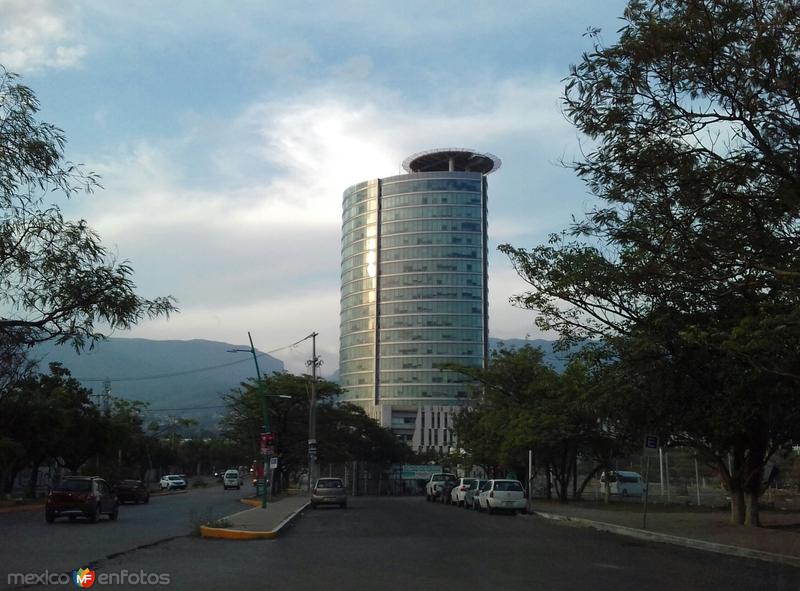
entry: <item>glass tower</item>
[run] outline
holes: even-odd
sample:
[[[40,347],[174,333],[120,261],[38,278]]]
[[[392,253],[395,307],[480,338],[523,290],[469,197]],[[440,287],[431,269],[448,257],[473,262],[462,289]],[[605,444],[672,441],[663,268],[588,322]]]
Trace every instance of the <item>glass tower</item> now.
[[[415,154],[402,163],[408,174],[363,182],[347,188],[343,197],[340,341],[340,381],[345,391],[343,399],[360,405],[405,440],[421,448],[447,446],[449,408],[466,403],[468,395],[468,378],[442,368],[451,363],[483,367],[487,357],[488,328],[487,299],[487,190],[486,175],[500,167],[497,157],[463,149],[444,149]]]

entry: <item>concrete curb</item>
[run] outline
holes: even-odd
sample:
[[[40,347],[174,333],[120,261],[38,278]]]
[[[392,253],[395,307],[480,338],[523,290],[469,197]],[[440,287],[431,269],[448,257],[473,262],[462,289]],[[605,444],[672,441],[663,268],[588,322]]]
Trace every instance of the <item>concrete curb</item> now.
[[[272,539],[277,538],[281,530],[304,511],[311,503],[307,502],[277,525],[275,529],[268,531],[257,531],[239,530],[227,528],[217,528],[205,526],[201,526],[200,531],[202,538],[212,538],[234,540]],[[244,512],[242,511],[227,517],[229,518],[234,517]]]
[[[661,533],[587,519],[531,510],[529,514],[558,522],[565,522],[591,528],[602,531],[649,541],[672,544],[727,555],[748,558],[800,568],[800,558],[786,555],[772,553],[690,538]]]
[[[165,491],[151,492],[150,495],[151,497],[158,496],[171,496],[184,494],[188,494],[189,490],[185,489],[186,490],[172,491]]]

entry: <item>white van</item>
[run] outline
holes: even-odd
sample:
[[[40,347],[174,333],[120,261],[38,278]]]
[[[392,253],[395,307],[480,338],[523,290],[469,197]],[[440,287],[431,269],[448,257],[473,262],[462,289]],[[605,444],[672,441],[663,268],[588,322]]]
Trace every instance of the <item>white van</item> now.
[[[241,484],[239,471],[235,470],[229,470],[224,473],[223,480],[223,485],[224,489],[233,488],[239,489]]]
[[[600,481],[601,485],[600,490],[601,495],[606,493],[606,484],[608,484],[610,494],[625,496],[642,496],[647,489],[647,484],[639,473],[628,471],[610,471],[601,473]]]

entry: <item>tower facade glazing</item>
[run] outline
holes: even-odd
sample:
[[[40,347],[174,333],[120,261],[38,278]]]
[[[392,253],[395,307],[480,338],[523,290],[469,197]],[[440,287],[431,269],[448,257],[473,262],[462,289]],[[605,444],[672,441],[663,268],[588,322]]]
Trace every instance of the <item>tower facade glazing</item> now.
[[[459,373],[440,369],[451,363],[480,367],[486,363],[488,334],[487,291],[487,174],[500,166],[497,158],[470,150],[448,149],[416,154],[404,162],[408,174],[368,181],[351,186],[344,192],[343,205],[340,341],[340,378],[346,400],[360,405],[416,448],[447,447],[451,408],[467,402],[469,380]],[[431,407],[441,410],[431,415]]]

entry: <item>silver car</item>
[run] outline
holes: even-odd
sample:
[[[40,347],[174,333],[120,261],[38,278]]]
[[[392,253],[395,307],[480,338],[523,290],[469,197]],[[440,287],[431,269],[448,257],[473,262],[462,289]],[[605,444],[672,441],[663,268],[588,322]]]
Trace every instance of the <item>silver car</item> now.
[[[347,508],[347,501],[346,490],[342,479],[338,478],[319,478],[313,490],[310,500],[312,509],[316,509],[318,505],[338,505],[342,508]]]
[[[466,495],[471,485],[477,480],[474,478],[460,478],[458,482],[453,487],[450,493],[450,504],[461,507],[465,506],[465,501]]]
[[[466,508],[477,509],[477,499],[480,487],[488,481],[481,479],[474,479],[465,493],[463,505]]]

